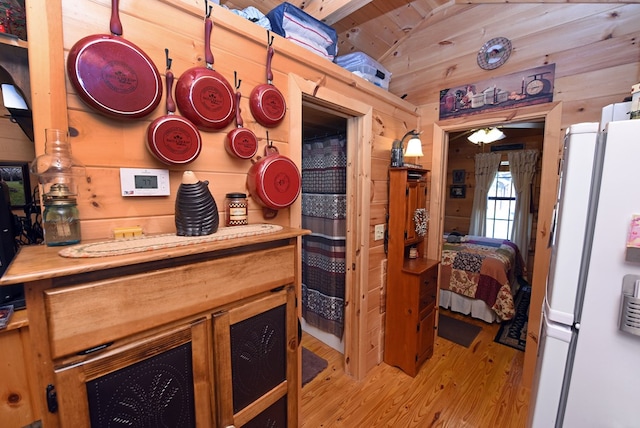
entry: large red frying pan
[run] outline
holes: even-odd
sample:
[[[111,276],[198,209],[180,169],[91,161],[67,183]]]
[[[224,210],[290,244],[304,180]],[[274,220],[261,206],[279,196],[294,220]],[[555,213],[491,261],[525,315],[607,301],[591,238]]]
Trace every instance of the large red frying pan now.
[[[267,83],[256,86],[252,91],[250,95],[250,107],[253,115],[257,122],[266,127],[276,127],[283,119],[286,112],[286,102],[283,95],[273,84],[273,74],[271,68],[271,64],[274,53],[272,45],[273,41],[273,36],[270,37],[268,31],[267,35],[268,39],[267,58],[266,69]]]
[[[235,101],[233,88],[223,76],[213,69],[214,58],[210,46],[210,39],[213,23],[210,18],[211,6],[209,6],[205,18],[205,55],[206,67],[193,67],[184,72],[178,80],[176,87],[176,102],[179,110],[199,128],[206,131],[225,128],[234,118]],[[205,0],[205,9],[208,4]]]
[[[181,165],[190,163],[198,157],[202,146],[201,136],[197,128],[187,119],[175,114],[176,107],[172,94],[174,76],[170,69],[172,60],[169,58],[168,49],[165,49],[167,66],[166,73],[166,83],[167,89],[166,102],[167,114],[156,119],[149,126],[147,132],[147,149],[159,160],[170,165]]]
[[[153,111],[161,101],[162,93],[162,84],[160,74],[150,58],[134,44],[122,38],[122,27],[118,12],[119,0],[112,0],[110,27],[111,35],[93,35],[82,38],[71,48],[67,61],[67,68],[69,79],[84,102],[106,116],[117,118],[134,119],[144,117]]]
[[[237,81],[236,86],[236,128],[228,132],[225,142],[225,150],[231,155],[243,159],[250,159],[257,153],[258,143],[256,135],[250,130],[243,127],[243,121],[241,115],[241,109],[240,105],[241,97],[241,92],[239,91],[240,81]]]
[[[295,202],[301,192],[301,174],[294,162],[290,159],[280,154],[275,146],[270,143],[265,147],[264,156],[252,164],[247,176],[247,187],[254,200],[263,207],[263,214],[265,218],[274,218],[279,209],[286,208]]]

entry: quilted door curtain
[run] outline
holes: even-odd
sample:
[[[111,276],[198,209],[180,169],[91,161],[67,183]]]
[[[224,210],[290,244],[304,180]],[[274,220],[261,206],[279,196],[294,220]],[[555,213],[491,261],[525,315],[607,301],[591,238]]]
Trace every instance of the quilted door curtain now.
[[[307,323],[326,332],[342,338],[344,326],[345,267],[346,218],[346,135],[339,135],[303,142],[302,157],[302,227],[313,232],[302,237],[302,315]]]

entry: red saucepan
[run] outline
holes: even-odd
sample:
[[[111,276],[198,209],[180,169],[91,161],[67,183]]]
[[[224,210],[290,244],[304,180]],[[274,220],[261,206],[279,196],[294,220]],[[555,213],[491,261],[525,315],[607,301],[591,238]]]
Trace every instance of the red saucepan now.
[[[274,53],[272,45],[273,41],[273,36],[269,37],[269,32],[267,33],[268,41],[267,58],[266,69],[267,83],[256,86],[250,94],[250,107],[253,115],[257,122],[266,127],[276,127],[283,119],[286,112],[286,103],[284,98],[280,91],[273,85],[273,74],[271,68],[271,64]]]
[[[144,117],[153,111],[161,101],[162,93],[162,82],[159,72],[150,58],[134,44],[122,38],[122,27],[118,12],[119,0],[112,0],[110,27],[111,35],[93,35],[83,38],[74,44],[69,53],[67,61],[67,69],[70,81],[84,102],[102,114],[110,117],[132,119]]]
[[[147,132],[147,149],[159,160],[170,165],[181,165],[190,163],[198,157],[202,146],[201,136],[197,128],[187,119],[175,114],[176,107],[172,94],[174,76],[170,69],[172,60],[169,58],[168,49],[165,49],[167,65],[166,74],[166,85],[167,89],[166,100],[167,114],[156,119],[149,126]]]
[[[243,159],[250,159],[257,153],[258,143],[256,135],[250,130],[243,127],[243,121],[241,115],[241,109],[240,105],[241,97],[241,93],[239,90],[241,80],[236,80],[236,123],[237,127],[229,132],[225,141],[225,150],[231,155]]]
[[[263,207],[264,218],[274,218],[279,209],[285,208],[293,204],[300,194],[301,186],[301,175],[295,163],[288,158],[279,154],[278,150],[270,143],[265,147],[264,156],[252,164],[247,176],[247,187],[254,200]]]
[[[209,6],[205,18],[205,55],[206,67],[193,67],[184,72],[178,80],[176,87],[176,102],[181,113],[195,124],[200,130],[209,131],[226,127],[234,118],[235,105],[234,90],[227,80],[219,73],[213,69],[214,58],[210,46],[210,39],[213,23],[210,18],[211,6]],[[208,4],[205,0],[205,9]]]

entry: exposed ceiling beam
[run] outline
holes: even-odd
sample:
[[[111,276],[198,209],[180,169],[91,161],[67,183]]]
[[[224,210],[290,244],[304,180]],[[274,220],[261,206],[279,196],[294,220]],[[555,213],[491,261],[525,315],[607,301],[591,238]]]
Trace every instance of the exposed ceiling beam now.
[[[299,1],[293,3],[300,3],[299,7],[303,9],[307,13],[315,18],[324,22],[329,25],[332,25],[337,22],[350,15],[356,11],[370,3],[373,0],[310,0],[306,1]]]

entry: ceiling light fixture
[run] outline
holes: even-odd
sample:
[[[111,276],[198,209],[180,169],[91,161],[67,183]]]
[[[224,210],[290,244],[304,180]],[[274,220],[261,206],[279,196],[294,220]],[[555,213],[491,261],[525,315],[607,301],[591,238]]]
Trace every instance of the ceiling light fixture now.
[[[474,144],[478,145],[481,144],[488,144],[505,138],[505,135],[502,131],[495,127],[489,129],[487,128],[478,130],[468,136],[468,140]]]

